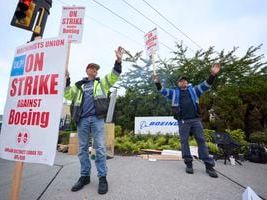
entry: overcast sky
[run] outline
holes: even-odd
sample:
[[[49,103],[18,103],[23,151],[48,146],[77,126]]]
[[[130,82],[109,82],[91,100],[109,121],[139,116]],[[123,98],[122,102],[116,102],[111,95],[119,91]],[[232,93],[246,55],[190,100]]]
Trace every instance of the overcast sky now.
[[[176,26],[176,29],[165,20],[142,0],[95,0],[123,18],[124,20],[116,16],[92,0],[53,0],[53,4],[47,22],[43,38],[57,37],[59,32],[59,27],[61,16],[62,6],[86,6],[83,39],[81,44],[72,44],[69,67],[72,83],[85,76],[85,66],[90,62],[95,62],[101,65],[99,76],[103,75],[111,70],[114,62],[115,56],[114,50],[120,45],[131,52],[136,52],[144,49],[144,32],[148,32],[157,26],[160,43],[158,54],[161,58],[169,58],[173,56],[170,49],[174,50],[175,41],[182,41],[189,48],[192,53],[201,48],[205,50],[211,46],[215,46],[215,50],[218,51],[224,49],[229,52],[235,45],[239,47],[238,54],[242,56],[250,46],[256,46],[263,44],[262,49],[257,53],[267,55],[267,0],[261,0],[168,0],[145,0],[155,9]],[[0,77],[0,114],[3,113],[6,97],[7,89],[11,68],[16,47],[26,43],[31,37],[31,32],[11,26],[10,23],[18,1],[12,0],[1,1],[0,6],[1,10],[0,14],[1,24],[0,33],[1,37],[0,54],[0,64],[1,68]],[[125,3],[129,4],[147,17],[151,19],[153,23],[140,14]],[[123,72],[131,67],[129,63],[123,64]],[[136,28],[126,23],[125,20],[133,24]]]

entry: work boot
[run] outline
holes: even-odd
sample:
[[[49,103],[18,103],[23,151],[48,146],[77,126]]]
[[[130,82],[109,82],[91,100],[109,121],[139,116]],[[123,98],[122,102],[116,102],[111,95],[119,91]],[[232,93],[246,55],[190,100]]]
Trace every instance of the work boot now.
[[[106,178],[107,177],[101,177],[99,178],[98,193],[101,194],[106,194],[108,191],[108,184]]]
[[[207,172],[209,176],[215,178],[219,177],[218,176],[218,175],[213,167],[206,167],[206,174]]]
[[[71,191],[78,191],[82,189],[84,185],[86,185],[90,183],[90,176],[81,176],[79,179],[74,185],[71,189]]]
[[[191,174],[193,174],[194,173],[192,164],[186,164],[186,171],[185,169],[186,173]]]

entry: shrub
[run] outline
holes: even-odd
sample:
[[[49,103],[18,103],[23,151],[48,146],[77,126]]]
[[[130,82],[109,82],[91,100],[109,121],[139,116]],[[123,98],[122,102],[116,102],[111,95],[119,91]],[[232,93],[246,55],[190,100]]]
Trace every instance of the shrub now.
[[[177,150],[171,147],[173,146],[168,145],[161,145],[163,146],[159,147],[159,150]]]
[[[158,149],[158,146],[154,143],[153,138],[149,138],[146,142],[147,146],[146,148],[149,149]]]
[[[168,140],[168,144],[172,147],[171,148],[176,150],[181,149],[181,146],[179,138],[180,137],[174,136],[172,138],[171,136]]]
[[[255,143],[257,143],[267,145],[267,132],[263,132],[257,131],[259,132],[253,132],[252,135],[251,133],[249,138],[250,142]]]
[[[122,129],[121,126],[115,126],[115,137],[119,137],[123,135]]]
[[[148,134],[144,135],[140,134],[135,135],[132,131],[125,131],[124,134],[121,134],[121,126],[116,126],[115,135],[117,132],[117,136],[115,139],[115,152],[122,154],[137,154],[141,153],[141,149],[155,149],[159,150],[170,149],[177,150],[181,149],[180,138],[176,135],[152,135]],[[248,149],[248,143],[245,139],[245,133],[240,129],[235,130],[231,130],[227,129],[226,132],[237,142],[242,145],[238,153],[246,153]],[[212,143],[213,141],[213,136],[214,130],[204,129],[204,133],[208,148],[211,154],[218,154],[219,152],[218,148],[217,148],[216,144]],[[263,142],[263,141],[267,143],[267,132],[263,133],[257,133],[251,135],[251,140],[254,142],[258,141]],[[197,143],[194,137],[190,137],[189,142],[189,146],[197,146]]]
[[[157,136],[159,137],[155,138],[155,142],[157,146],[161,146],[167,143],[167,141],[166,137],[162,136]]]
[[[241,146],[238,152],[239,153],[245,153],[247,152],[249,148],[249,144],[248,143],[245,139],[245,135],[244,131],[240,130],[242,129],[231,130],[227,129],[225,130],[233,139],[234,140],[240,144]]]
[[[213,142],[213,135],[215,131],[213,130],[208,129],[204,129],[204,135],[206,142]]]
[[[70,143],[69,142],[70,133],[74,132],[72,131],[59,131],[58,140],[58,144],[62,144],[66,145]]]
[[[77,127],[76,123],[72,120],[71,119],[70,127],[72,131],[76,131],[77,129]]]
[[[197,143],[195,139],[190,139],[189,141],[189,145],[192,146],[197,146]]]
[[[139,149],[146,149],[147,145],[145,141],[141,140],[140,142],[139,140],[136,144]]]
[[[155,149],[159,150],[168,149],[172,149],[176,150],[180,149],[180,144],[179,139],[177,136],[169,135],[142,135],[140,134],[136,135],[128,134],[123,135],[125,136],[117,137],[115,139],[115,152],[121,154],[136,154],[141,153],[141,149]]]
[[[245,142],[245,135],[244,131],[240,130],[242,129],[231,130],[229,129],[224,130],[233,138],[233,140],[237,141],[237,142],[242,144],[243,143]]]
[[[217,145],[211,142],[207,142],[207,144],[209,151],[210,154],[217,155],[219,153],[219,149],[218,149]]]

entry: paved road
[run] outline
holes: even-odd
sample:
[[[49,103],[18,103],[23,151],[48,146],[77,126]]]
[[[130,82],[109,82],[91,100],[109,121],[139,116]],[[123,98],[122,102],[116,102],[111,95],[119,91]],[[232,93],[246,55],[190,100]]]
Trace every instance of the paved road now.
[[[204,166],[200,161],[194,161],[195,174],[191,175],[184,172],[184,165],[182,161],[158,161],[152,162],[135,156],[131,157],[126,157],[116,156],[108,161],[109,174],[108,172],[109,192],[105,195],[98,195],[97,190],[98,180],[96,173],[95,165],[93,165],[91,179],[91,183],[78,192],[71,192],[70,189],[73,184],[79,177],[79,162],[77,156],[72,156],[61,153],[57,153],[55,165],[51,166],[36,164],[26,164],[24,165],[21,195],[21,200],[33,200],[37,199],[44,200],[96,200],[100,199],[109,200],[205,200],[238,200],[242,199],[242,194],[248,185],[259,195],[264,199],[267,199],[267,164],[257,164],[245,161],[242,166],[237,165],[231,166],[230,164],[224,165],[222,161],[217,161],[216,169],[220,175],[218,179],[211,178],[205,173]],[[7,200],[11,186],[11,180],[14,164],[13,162],[0,159],[0,200]]]

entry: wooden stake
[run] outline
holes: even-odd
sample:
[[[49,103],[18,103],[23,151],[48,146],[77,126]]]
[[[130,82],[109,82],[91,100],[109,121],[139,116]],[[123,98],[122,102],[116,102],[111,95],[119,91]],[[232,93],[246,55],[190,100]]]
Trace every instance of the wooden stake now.
[[[10,196],[10,200],[19,200],[21,184],[22,178],[23,166],[23,162],[16,162],[13,174],[12,185]]]
[[[156,71],[155,60],[154,55],[155,57],[154,52],[151,56],[153,69],[153,75],[156,75]]]
[[[68,73],[68,69],[69,61],[70,53],[71,43],[68,41],[67,40],[68,44],[67,57],[65,65],[65,73]]]

